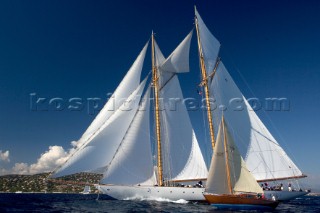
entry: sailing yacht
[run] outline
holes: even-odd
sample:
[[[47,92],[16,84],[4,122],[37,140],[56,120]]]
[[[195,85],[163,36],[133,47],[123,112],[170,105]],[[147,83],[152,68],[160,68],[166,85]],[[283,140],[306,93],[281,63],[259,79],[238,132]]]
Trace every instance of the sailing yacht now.
[[[206,180],[208,173],[203,157],[186,108],[182,103],[183,96],[178,77],[181,73],[189,71],[189,52],[192,35],[192,30],[188,35],[169,56],[165,59],[152,33],[151,39],[152,77],[151,83],[147,84],[147,77],[141,81],[141,74],[149,41],[144,47],[135,61],[111,97],[78,141],[76,149],[69,157],[67,161],[53,172],[50,177],[54,178],[84,172],[102,174],[102,178],[96,186],[102,192],[116,199],[156,199],[161,198],[173,200],[182,200],[204,201],[204,188],[190,187],[177,187],[178,183],[187,183],[193,181]],[[211,34],[195,8],[195,22],[202,79],[201,85],[204,90],[211,144],[214,150],[216,129],[221,118],[221,111],[217,110],[211,111],[210,98],[216,100],[216,104],[227,106],[231,98],[241,98],[244,110],[240,111],[227,110],[223,112],[235,140],[240,143],[245,144],[245,148],[239,150],[244,159],[251,174],[259,181],[278,180],[305,177],[302,173],[286,154],[252,109],[232,79],[219,57],[220,42]],[[266,195],[272,196],[276,194],[277,199],[282,199],[283,191],[265,191]],[[291,191],[285,199],[294,197]],[[300,195],[306,192],[296,192]],[[153,116],[149,117],[152,110]],[[154,142],[151,137],[155,138]]]
[[[90,194],[91,193],[91,189],[89,185],[87,185],[83,188],[85,189],[80,193],[83,194]]]
[[[263,197],[263,191],[253,176],[247,168],[245,163],[238,150],[228,129],[228,127],[223,117],[222,117],[217,136],[215,148],[210,167],[207,181],[206,190],[204,194],[205,197],[210,204],[218,208],[237,209],[271,209],[275,208],[280,203],[274,200],[270,200]]]
[[[223,115],[228,122],[230,130],[233,134],[235,141],[243,146],[239,147],[241,155],[243,156],[249,170],[258,182],[262,182],[288,180],[306,177],[294,163],[279,144],[259,118],[239,89],[228,72],[219,55],[220,47],[220,43],[213,35],[206,26],[195,8],[195,22],[197,33],[199,54],[202,79],[201,86],[203,87],[205,96],[207,103],[208,121],[211,139],[214,148],[216,130],[218,127]],[[275,195],[278,200],[288,200],[309,193],[305,191],[273,190],[265,191],[266,196],[270,198]],[[215,106],[222,106],[222,111],[218,108],[212,111],[209,99],[214,100]],[[230,102],[234,99],[240,108],[235,108]]]
[[[96,186],[99,190],[115,199],[166,199],[174,201],[180,200],[195,201],[204,201],[204,187],[185,187],[177,186],[179,182],[187,183],[193,181],[204,180],[207,176],[208,171],[204,160],[186,108],[182,103],[183,97],[178,77],[178,73],[189,72],[189,52],[192,30],[170,56],[165,59],[152,33],[151,39],[152,65],[152,82],[147,86],[147,77],[140,83],[140,77],[148,43],[145,46],[111,98],[106,104],[80,139],[76,150],[63,165],[56,169],[51,177],[54,178],[81,172],[89,172],[103,174],[102,178]],[[153,155],[151,136],[155,136],[156,160]],[[150,120],[154,120],[155,131],[153,135],[150,126]],[[152,106],[154,111],[154,119],[150,119],[150,114]],[[151,107],[150,98],[152,93],[154,103]],[[173,99],[176,108],[172,108]]]

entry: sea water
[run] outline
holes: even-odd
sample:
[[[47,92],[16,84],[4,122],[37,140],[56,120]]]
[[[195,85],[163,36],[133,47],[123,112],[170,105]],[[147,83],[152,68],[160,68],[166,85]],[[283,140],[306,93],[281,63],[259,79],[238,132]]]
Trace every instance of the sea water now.
[[[223,213],[232,211],[225,211],[217,210],[212,206],[205,204],[187,202],[183,200],[177,201],[174,202],[166,199],[155,200],[124,200],[122,201],[109,199],[111,198],[105,195],[102,195],[92,194],[85,195],[81,194],[43,193],[0,193],[0,212],[82,212],[218,212]],[[305,196],[284,203],[280,203],[278,207],[273,212],[309,212],[320,213],[320,197],[312,196]]]

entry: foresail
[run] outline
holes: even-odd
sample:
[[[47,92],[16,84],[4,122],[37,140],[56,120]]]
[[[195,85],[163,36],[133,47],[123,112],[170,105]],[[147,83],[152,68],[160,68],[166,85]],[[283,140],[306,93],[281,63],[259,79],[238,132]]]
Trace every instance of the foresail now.
[[[179,45],[163,63],[162,62],[161,69],[163,71],[172,72],[176,73],[189,72],[189,55],[190,45],[193,31],[193,29]]]
[[[210,92],[215,101],[216,108],[213,112],[213,119],[216,126],[221,118],[223,112],[225,118],[228,122],[230,131],[233,133],[233,137],[237,143],[241,154],[245,159],[248,168],[257,180],[275,179],[299,176],[303,174],[301,172],[280,146],[252,109],[231,77],[222,62],[220,62],[216,73],[210,86]]]
[[[72,174],[82,172],[86,172],[103,173],[106,167],[112,159],[123,138],[126,133],[133,118],[136,113],[141,97],[144,88],[146,83],[146,78],[123,103],[110,117],[96,132],[91,138],[90,136],[89,142],[82,146],[77,149],[70,157],[51,177],[58,177]]]
[[[153,165],[150,137],[150,122],[149,118],[150,110],[150,87],[149,87],[143,99],[140,107],[130,125],[128,130],[124,136],[110,164],[106,167],[106,171],[102,180],[101,183],[109,184],[134,185],[140,184],[141,185],[152,185],[156,184],[156,180]]]
[[[216,63],[219,52],[220,47],[220,43],[213,35],[206,26],[198,12],[195,7],[195,14],[197,21],[199,29],[200,39],[204,57],[206,70],[208,74],[212,73]]]
[[[140,82],[141,71],[143,66],[145,56],[148,45],[148,41],[137,58],[115,91],[112,96],[99,113],[82,136],[80,140],[77,145],[78,147],[88,142],[88,140],[101,126],[105,122],[109,119],[112,114],[116,111],[130,95],[138,86]]]

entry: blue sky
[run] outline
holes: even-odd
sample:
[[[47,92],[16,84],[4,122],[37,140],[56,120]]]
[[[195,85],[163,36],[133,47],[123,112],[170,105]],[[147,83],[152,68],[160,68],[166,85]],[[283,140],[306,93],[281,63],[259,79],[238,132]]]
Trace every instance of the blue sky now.
[[[159,45],[166,56],[173,50],[192,28],[194,15],[193,6],[197,5],[198,10],[208,27],[222,43],[221,56],[230,73],[246,97],[256,97],[262,100],[271,97],[284,97],[290,99],[290,111],[278,111],[258,112],[265,124],[289,155],[305,173],[315,177],[320,177],[320,161],[318,156],[320,132],[319,128],[320,116],[318,110],[320,103],[320,13],[320,5],[319,1],[262,0],[258,1],[240,0],[236,1],[226,0],[192,0],[180,1],[158,0],[78,1],[0,1],[0,106],[0,169],[10,170],[16,163],[34,164],[47,151],[49,146],[62,146],[66,151],[71,147],[70,142],[79,139],[94,117],[87,112],[86,108],[80,112],[67,110],[57,111],[51,109],[34,111],[30,109],[30,93],[36,93],[37,97],[69,99],[75,97],[84,98],[99,97],[106,100],[107,94],[115,89],[154,30]],[[185,97],[198,97],[196,92],[199,74],[196,43],[193,38],[191,49],[190,74],[181,74],[180,79]],[[204,133],[202,129],[202,119],[199,113],[193,112],[191,118],[199,138],[204,141]],[[144,76],[150,71],[150,58],[146,58]]]

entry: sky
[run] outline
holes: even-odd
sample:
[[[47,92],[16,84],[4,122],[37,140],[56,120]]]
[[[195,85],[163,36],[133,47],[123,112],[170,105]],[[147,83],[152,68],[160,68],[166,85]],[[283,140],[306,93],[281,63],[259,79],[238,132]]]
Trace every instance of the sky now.
[[[247,98],[255,97],[261,100],[268,98],[287,98],[290,102],[290,109],[286,111],[257,111],[258,115],[283,148],[304,173],[308,175],[313,187],[320,189],[320,184],[316,182],[320,177],[319,157],[320,143],[320,115],[318,111],[320,103],[320,1],[264,0],[255,1],[243,0],[187,0],[183,1],[161,0],[149,0],[89,1],[81,0],[59,1],[26,1],[22,0],[12,1],[0,1],[0,175],[11,173],[33,173],[52,169],[64,159],[72,147],[72,142],[78,140],[98,113],[87,109],[88,98],[98,97],[102,99],[101,106],[118,85],[149,38],[152,30],[156,33],[156,40],[166,57],[193,28],[195,4],[207,26],[222,45],[220,55],[234,80]],[[179,76],[184,96],[198,98],[197,85],[200,80],[196,41],[193,37],[190,56],[190,73]],[[199,141],[207,141],[203,129],[203,119],[200,112],[190,112],[190,116]],[[83,99],[83,110],[75,111],[67,109],[68,101],[75,97]],[[55,98],[63,99],[66,107],[62,110],[56,110],[48,101]],[[149,51],[142,76],[146,75],[151,69]],[[37,109],[31,104],[39,98],[45,98],[44,104]]]

